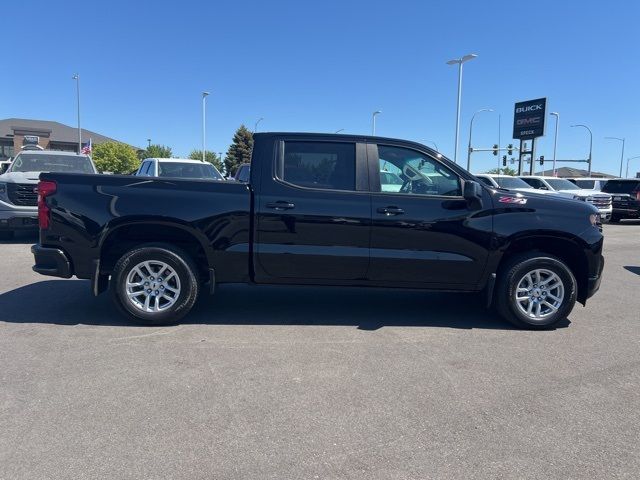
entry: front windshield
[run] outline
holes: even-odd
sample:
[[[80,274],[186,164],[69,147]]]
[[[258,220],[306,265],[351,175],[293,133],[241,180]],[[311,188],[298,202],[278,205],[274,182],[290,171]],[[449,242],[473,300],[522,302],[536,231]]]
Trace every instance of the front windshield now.
[[[499,186],[499,187],[507,189],[514,189],[518,188],[531,189],[532,187],[520,178],[514,177],[493,177],[493,178]]]
[[[20,153],[12,163],[10,172],[56,172],[79,173],[96,173],[88,156],[80,155],[39,154],[24,153]]]
[[[208,163],[194,163],[172,162],[159,162],[158,167],[158,175],[162,177],[187,178],[192,179],[202,179],[223,180],[221,175],[214,166]]]
[[[580,188],[566,179],[555,178],[553,179],[545,179],[548,184],[555,190],[579,190]]]

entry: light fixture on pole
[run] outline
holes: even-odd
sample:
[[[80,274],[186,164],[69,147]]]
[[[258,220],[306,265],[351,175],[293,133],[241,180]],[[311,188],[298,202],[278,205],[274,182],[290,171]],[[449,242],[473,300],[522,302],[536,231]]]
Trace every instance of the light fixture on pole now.
[[[262,117],[260,118],[255,122],[254,127],[254,133],[258,132],[257,131],[258,125],[264,118]]]
[[[78,141],[78,154],[82,153],[82,135],[81,131],[80,112],[80,78],[78,73],[75,73],[72,77],[72,79],[76,80],[77,105],[77,119]]]
[[[559,124],[559,120],[560,114],[557,112],[551,112],[550,115],[556,117],[555,130],[554,140],[553,159],[553,176],[556,176],[556,164],[557,146],[558,134]]]
[[[202,94],[202,162],[206,162],[206,98],[211,94],[205,90]]]
[[[151,140],[149,137],[147,140],[148,144],[148,149],[151,145]]]
[[[426,141],[426,143],[430,143],[434,145],[437,154],[437,158],[441,158],[443,156],[441,155],[443,154],[439,153],[439,149],[437,145],[434,141]]]
[[[495,110],[487,108],[485,108],[477,111],[473,114],[470,122],[469,139],[468,145],[467,164],[467,171],[470,171],[471,158],[472,146],[471,142],[472,140],[472,136],[473,124],[476,114],[483,112],[492,112]]]
[[[343,129],[344,128],[340,129],[334,132],[335,134],[339,134],[341,132],[345,130]]]
[[[376,116],[382,112],[378,110],[372,113],[372,135],[375,136],[376,128]]]
[[[446,62],[449,65],[458,65],[458,86],[457,99],[456,122],[455,137],[454,160],[457,163],[458,146],[460,122],[461,103],[462,89],[462,71],[464,63],[477,57],[477,54],[467,54],[462,57],[457,59],[453,59]]]
[[[617,140],[622,142],[622,149],[621,154],[620,169],[619,176],[622,177],[623,159],[624,155],[625,143],[625,138],[611,137],[605,137],[605,139]]]
[[[593,137],[591,129],[587,126],[582,124],[575,124],[577,125],[573,125],[569,126],[572,128],[576,127],[580,127],[584,128],[588,130],[590,134],[590,144],[588,162],[588,173],[589,177],[591,175],[592,165],[592,153]]]
[[[637,156],[635,156],[627,158],[625,179],[626,178],[629,178],[629,161],[632,160],[640,158],[640,155]]]

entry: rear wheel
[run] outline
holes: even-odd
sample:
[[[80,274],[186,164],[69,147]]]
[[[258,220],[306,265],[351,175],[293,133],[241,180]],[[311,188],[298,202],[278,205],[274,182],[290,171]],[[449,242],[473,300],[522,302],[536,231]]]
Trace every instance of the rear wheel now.
[[[136,322],[153,325],[163,325],[175,323],[189,312],[196,301],[199,291],[197,271],[190,257],[184,252],[171,246],[159,245],[145,245],[125,253],[117,263],[111,278],[111,292],[113,300],[121,312]]]
[[[569,315],[575,304],[577,292],[576,281],[574,276],[568,266],[561,260],[555,257],[541,253],[533,252],[512,258],[502,270],[496,290],[496,305],[499,312],[505,319],[520,327],[535,329],[551,328]]]

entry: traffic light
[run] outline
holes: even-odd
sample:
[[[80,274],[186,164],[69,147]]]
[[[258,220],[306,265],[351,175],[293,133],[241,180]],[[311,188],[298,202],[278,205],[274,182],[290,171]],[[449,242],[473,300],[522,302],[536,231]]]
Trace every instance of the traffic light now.
[[[541,166],[544,165],[544,156],[540,156],[540,158],[539,162]]]
[[[498,151],[499,147],[497,144],[494,144],[493,147],[493,155],[496,156],[498,155]]]
[[[502,163],[503,167],[506,167],[507,165],[507,156],[505,155],[503,155],[502,159]]]
[[[507,152],[510,157],[513,153],[513,144],[509,144],[507,148]]]

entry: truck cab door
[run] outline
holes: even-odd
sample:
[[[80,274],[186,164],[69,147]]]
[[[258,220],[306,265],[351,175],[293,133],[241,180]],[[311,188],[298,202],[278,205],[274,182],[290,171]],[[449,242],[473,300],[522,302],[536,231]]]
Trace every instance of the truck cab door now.
[[[437,288],[466,289],[472,288],[482,280],[485,266],[488,258],[492,232],[492,203],[489,194],[483,189],[482,207],[470,207],[463,197],[463,178],[442,161],[425,152],[390,143],[391,144],[368,144],[369,171],[372,182],[372,220],[371,257],[368,277],[372,283]],[[391,176],[402,179],[401,185],[385,185],[384,181]]]
[[[261,159],[260,188],[255,201],[256,225],[254,248],[255,279],[259,283],[335,283],[364,280],[368,266],[371,217],[371,202],[369,190],[365,144],[350,140],[337,140],[333,137],[326,141],[317,137],[306,139],[300,136],[275,139],[274,159]],[[257,173],[253,171],[258,165],[252,167],[252,180]]]

